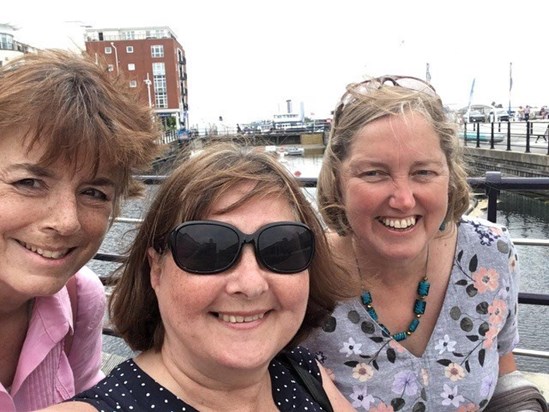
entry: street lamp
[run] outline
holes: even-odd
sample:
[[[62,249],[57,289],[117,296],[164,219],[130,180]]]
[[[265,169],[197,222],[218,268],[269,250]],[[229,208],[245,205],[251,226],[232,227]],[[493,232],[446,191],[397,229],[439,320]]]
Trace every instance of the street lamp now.
[[[151,85],[152,83],[149,77],[149,73],[147,73],[147,77],[144,81],[147,86],[148,95],[148,99],[149,107],[152,107],[151,94]]]
[[[117,75],[119,75],[119,66],[118,57],[117,48],[114,44],[114,42],[110,42],[110,43],[113,48],[115,52],[115,61],[116,65]]]

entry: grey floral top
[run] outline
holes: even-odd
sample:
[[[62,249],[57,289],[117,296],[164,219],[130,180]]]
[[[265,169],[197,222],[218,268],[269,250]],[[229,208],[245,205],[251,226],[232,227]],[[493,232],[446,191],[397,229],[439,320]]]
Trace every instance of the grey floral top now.
[[[517,305],[519,272],[516,252],[506,228],[480,219],[463,218],[458,227],[458,238],[451,276],[440,314],[425,351],[421,357],[414,356],[382,330],[368,314],[359,299],[340,304],[324,327],[311,335],[303,345],[309,348],[325,366],[335,374],[336,384],[356,409],[374,412],[397,411],[481,411],[492,396],[497,379],[499,357],[513,350],[518,342],[517,317]]]

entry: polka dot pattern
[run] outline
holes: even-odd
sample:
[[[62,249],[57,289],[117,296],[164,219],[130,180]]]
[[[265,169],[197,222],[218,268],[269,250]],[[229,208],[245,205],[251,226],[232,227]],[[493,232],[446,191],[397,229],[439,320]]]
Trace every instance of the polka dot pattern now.
[[[120,364],[104,379],[92,388],[75,396],[72,400],[82,401],[90,404],[101,412],[137,411],[188,412],[196,412],[196,410],[155,381],[141,369],[130,359]],[[275,358],[268,367],[272,382],[272,393],[274,401],[280,411],[322,411],[321,407],[314,401],[304,388],[297,383],[291,371]],[[321,382],[320,372],[313,356],[306,349],[298,347],[288,354],[303,366]]]

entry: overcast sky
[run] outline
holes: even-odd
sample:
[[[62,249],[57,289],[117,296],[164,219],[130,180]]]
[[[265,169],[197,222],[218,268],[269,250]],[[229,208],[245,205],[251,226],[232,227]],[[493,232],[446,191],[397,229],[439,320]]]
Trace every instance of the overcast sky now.
[[[513,63],[512,106],[549,104],[549,0],[508,1],[504,0],[274,0],[164,0],[146,3],[124,0],[67,1],[63,0],[21,0],[3,2],[0,12],[0,22],[15,24],[18,28],[16,39],[37,47],[68,47],[80,24],[97,28],[163,25],[172,29],[186,51],[191,125],[212,122],[222,115],[226,122],[243,123],[254,120],[269,119],[276,113],[286,111],[285,101],[291,99],[296,112],[303,102],[306,116],[327,117],[348,83],[383,74],[405,74],[425,78],[426,64],[430,64],[431,81],[446,104],[457,108],[468,104],[472,80],[476,79],[472,103],[501,103],[506,107],[509,103],[509,65]]]

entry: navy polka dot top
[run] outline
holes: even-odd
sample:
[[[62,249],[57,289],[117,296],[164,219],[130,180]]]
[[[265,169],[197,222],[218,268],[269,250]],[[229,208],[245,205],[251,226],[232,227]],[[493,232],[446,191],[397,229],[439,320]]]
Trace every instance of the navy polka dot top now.
[[[122,411],[140,412],[145,411],[180,412],[193,412],[198,411],[186,403],[154,380],[134,363],[131,358],[115,367],[109,375],[92,388],[75,396],[72,400],[89,403],[101,412]],[[312,398],[305,388],[296,382],[293,372],[275,358],[268,367],[272,383],[272,394],[276,405],[280,411],[319,411],[323,410]],[[321,382],[320,371],[313,355],[304,348],[298,347],[288,353],[288,356],[294,359],[303,366],[317,379]]]

